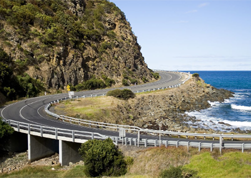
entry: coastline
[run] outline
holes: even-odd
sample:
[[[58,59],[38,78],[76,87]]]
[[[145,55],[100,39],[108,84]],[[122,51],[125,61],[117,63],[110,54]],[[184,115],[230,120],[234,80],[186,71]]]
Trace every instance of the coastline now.
[[[228,128],[229,124],[222,122],[213,124],[223,125],[226,129],[224,130],[204,129],[205,123],[200,124],[201,120],[189,115],[187,112],[198,111],[212,107],[212,102],[219,102],[221,103],[233,96],[233,92],[222,89],[218,89],[206,83],[199,77],[194,77],[185,84],[177,88],[154,92],[149,92],[138,94],[136,98],[121,102],[116,102],[112,101],[113,105],[105,108],[99,108],[100,112],[98,113],[92,113],[92,115],[83,114],[75,112],[76,113],[67,113],[67,108],[72,107],[71,105],[62,103],[51,108],[53,110],[58,114],[64,114],[69,116],[92,120],[111,123],[129,125],[133,125],[144,128],[159,130],[159,125],[162,124],[161,130],[166,130],[182,132],[203,132],[207,133],[232,132],[241,132],[241,130]],[[81,105],[82,99],[71,103]]]

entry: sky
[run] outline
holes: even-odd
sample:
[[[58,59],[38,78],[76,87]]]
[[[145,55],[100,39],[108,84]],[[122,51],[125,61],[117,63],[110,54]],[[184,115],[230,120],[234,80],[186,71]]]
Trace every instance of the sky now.
[[[118,6],[125,14],[128,21],[129,21],[141,47],[141,51],[149,68],[154,69],[188,71],[197,70],[251,70],[251,0],[210,0],[206,1],[200,0],[109,0]]]

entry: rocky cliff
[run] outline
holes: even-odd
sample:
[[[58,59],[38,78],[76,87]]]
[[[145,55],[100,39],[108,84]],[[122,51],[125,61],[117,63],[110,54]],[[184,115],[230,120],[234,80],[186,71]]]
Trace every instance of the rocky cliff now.
[[[121,84],[128,85],[136,83],[141,83],[154,80],[152,71],[148,68],[140,51],[140,47],[130,25],[122,11],[114,4],[105,0],[49,0],[45,1],[35,0],[19,0],[13,1],[5,0],[1,0],[0,5],[0,46],[10,57],[13,62],[10,66],[12,67],[16,75],[28,74],[33,78],[44,83],[44,88],[64,89],[67,84],[75,85],[93,78],[102,79],[102,76],[114,80],[116,84]]]

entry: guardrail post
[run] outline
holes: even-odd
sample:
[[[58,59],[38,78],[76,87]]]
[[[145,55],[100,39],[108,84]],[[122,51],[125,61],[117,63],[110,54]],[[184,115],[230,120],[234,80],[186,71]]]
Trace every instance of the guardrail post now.
[[[43,127],[41,125],[40,128],[41,137],[43,137]]]
[[[199,146],[198,150],[200,153],[201,149],[201,142],[199,142]]]
[[[30,134],[30,124],[28,124],[28,134]]]
[[[118,144],[118,137],[115,137],[115,142],[117,146]]]
[[[134,146],[137,146],[137,138],[135,138],[134,142]]]
[[[59,129],[55,128],[55,138],[57,141],[58,137],[58,130]]]
[[[93,141],[94,137],[94,133],[91,133],[91,138]],[[116,138],[117,138],[117,137],[116,136]]]
[[[154,145],[156,148],[157,144],[157,140],[155,140]]]
[[[140,136],[140,131],[138,131],[138,146],[139,148]]]
[[[219,147],[220,151],[220,155],[222,153],[222,149],[223,141],[222,136],[219,137],[219,142],[220,146]]]
[[[168,140],[166,140],[165,143],[165,147],[168,147]]]
[[[75,131],[72,131],[72,142],[75,142]]]
[[[244,143],[242,143],[242,154],[244,151]]]
[[[213,143],[211,143],[210,151],[212,152],[213,150]]]
[[[125,147],[127,144],[127,137],[125,137]]]
[[[147,147],[147,139],[145,139],[145,147]]]
[[[131,147],[132,144],[132,138],[129,138],[129,143]]]
[[[176,148],[180,147],[179,146],[179,141],[177,141],[176,144]]]
[[[188,140],[187,145],[187,151],[189,151],[189,146],[190,142]]]

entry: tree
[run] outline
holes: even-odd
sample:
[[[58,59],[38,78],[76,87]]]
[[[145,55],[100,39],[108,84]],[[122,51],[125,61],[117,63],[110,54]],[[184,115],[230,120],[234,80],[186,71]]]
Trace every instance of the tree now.
[[[0,153],[2,153],[2,152],[7,150],[8,142],[11,134],[13,134],[14,130],[11,126],[6,123],[2,121],[2,118],[0,118]]]
[[[90,140],[82,144],[80,149],[79,150],[80,156],[81,154],[85,163],[85,167],[84,171],[86,175],[91,177],[104,176],[118,176],[126,174],[127,170],[126,165],[123,154],[118,149],[110,138],[107,139],[103,141],[101,140]]]

